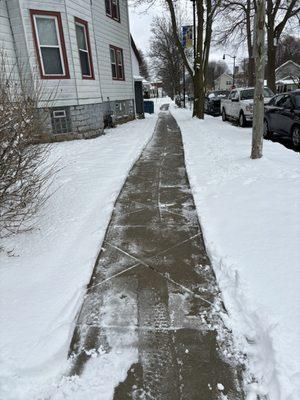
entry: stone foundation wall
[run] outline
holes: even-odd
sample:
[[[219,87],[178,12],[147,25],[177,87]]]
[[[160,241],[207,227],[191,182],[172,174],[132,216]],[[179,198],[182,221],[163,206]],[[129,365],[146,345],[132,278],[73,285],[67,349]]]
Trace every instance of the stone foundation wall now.
[[[104,119],[110,114],[115,124],[127,122],[135,118],[134,107],[134,100],[130,100],[114,101],[84,105],[69,106],[61,107],[54,107],[47,110],[38,110],[44,121],[45,130],[41,135],[40,142],[50,142],[80,139],[87,139],[96,137],[104,133]]]

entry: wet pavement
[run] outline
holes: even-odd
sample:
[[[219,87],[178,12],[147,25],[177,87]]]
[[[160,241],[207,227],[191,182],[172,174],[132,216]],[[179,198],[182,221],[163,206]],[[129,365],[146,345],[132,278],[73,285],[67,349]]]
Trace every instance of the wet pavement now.
[[[223,326],[219,313],[225,313],[211,265],[207,255],[185,167],[183,146],[179,127],[166,106],[162,108],[153,137],[132,169],[117,200],[101,251],[98,257],[82,308],[79,314],[70,349],[73,365],[70,375],[83,374],[97,348],[102,350],[96,353],[97,362],[101,364],[101,355],[118,350],[121,358],[128,349],[136,351],[136,361],[131,364],[124,381],[118,384],[114,392],[113,400],[176,400],[245,399],[241,388],[243,366],[232,353],[230,332]]]

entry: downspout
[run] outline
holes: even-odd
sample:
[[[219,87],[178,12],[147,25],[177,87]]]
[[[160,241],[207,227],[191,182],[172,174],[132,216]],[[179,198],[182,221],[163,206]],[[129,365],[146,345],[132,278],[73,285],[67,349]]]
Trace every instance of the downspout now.
[[[71,38],[70,33],[68,15],[66,2],[67,0],[64,1],[66,17],[68,34],[70,46],[70,50],[72,62],[74,74],[74,79],[77,102],[77,105],[79,105],[79,99],[77,82],[76,75],[74,59],[73,55]]]
[[[126,5],[127,19],[128,36],[129,50],[129,55],[131,66],[132,87],[133,100],[134,104],[133,105],[133,109],[135,117],[136,117],[136,109],[135,88],[135,84],[133,74],[133,69],[131,54],[131,39],[130,26],[129,15],[128,6],[128,2],[129,1],[125,0]]]
[[[98,73],[99,86],[101,99],[101,100],[103,104],[103,96],[100,79],[100,69],[98,53],[98,48],[96,40],[95,32],[94,27],[94,15],[92,7],[93,7],[93,0],[90,0],[91,17],[92,21],[92,27],[94,40],[96,56]]]
[[[12,37],[14,51],[16,59],[16,64],[20,81],[20,85],[22,86],[21,72],[21,68],[18,54],[17,49],[15,37],[12,27],[11,21],[10,14],[8,6],[8,1],[10,0],[5,0],[5,4],[7,13],[10,30]],[[23,92],[23,87],[22,90]]]

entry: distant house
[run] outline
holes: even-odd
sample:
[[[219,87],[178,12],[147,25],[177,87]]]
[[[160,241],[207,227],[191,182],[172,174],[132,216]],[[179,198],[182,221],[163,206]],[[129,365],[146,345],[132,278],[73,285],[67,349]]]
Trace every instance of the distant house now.
[[[282,92],[291,91],[300,88],[300,65],[291,60],[289,60],[277,68],[275,72],[276,80],[276,89],[278,93]]]
[[[215,90],[231,90],[233,83],[233,77],[230,75],[226,73],[222,73],[214,82],[215,86]]]
[[[131,51],[132,67],[134,84],[135,98],[135,106],[136,114],[138,117],[143,118],[144,116],[143,89],[143,78],[140,74],[140,67],[142,64],[142,60],[140,54],[132,37],[131,35]]]
[[[130,37],[127,0],[58,0],[39,1],[35,0],[14,0],[6,1],[0,0],[0,46],[6,53],[5,60],[20,74],[20,64],[26,65],[26,75],[29,81],[37,78],[42,84],[44,93],[54,93],[48,105],[47,120],[45,129],[52,137],[65,136],[69,138],[89,137],[102,133],[106,119],[111,113],[116,121],[135,118],[134,101],[134,85],[131,60],[131,41]],[[42,101],[39,108],[44,111]]]

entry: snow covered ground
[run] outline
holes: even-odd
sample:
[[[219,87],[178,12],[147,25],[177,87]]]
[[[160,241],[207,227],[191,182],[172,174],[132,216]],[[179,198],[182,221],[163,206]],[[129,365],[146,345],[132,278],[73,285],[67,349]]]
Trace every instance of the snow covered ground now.
[[[74,325],[74,319],[80,305],[108,224],[116,198],[133,164],[152,135],[156,121],[156,116],[152,115],[143,120],[134,121],[107,131],[107,134],[96,139],[67,142],[54,144],[49,162],[59,160],[58,166],[63,168],[58,174],[52,188],[55,192],[37,217],[37,229],[10,239],[3,243],[6,248],[13,251],[15,257],[7,257],[4,253],[0,253],[0,290],[1,294],[0,313],[0,399],[10,400],[27,400],[44,399],[47,387],[55,385],[55,378],[66,369],[67,352]],[[115,379],[122,373],[122,360],[119,359],[118,372]],[[117,385],[119,381],[106,379],[107,384]],[[161,100],[156,101],[157,111]],[[125,375],[128,367],[125,362]]]
[[[206,242],[229,315],[226,324],[233,329],[239,348],[248,354],[250,368],[258,380],[258,384],[253,384],[248,387],[250,399],[256,399],[255,393],[266,394],[270,400],[298,400],[300,396],[300,208],[300,155],[276,143],[264,141],[264,158],[255,161],[250,159],[251,128],[242,129],[221,121],[221,118],[206,116],[204,121],[192,119],[190,111],[177,109],[173,105],[171,111],[181,127],[186,155],[187,168]]]

